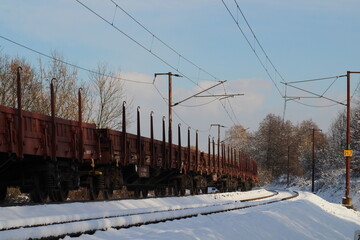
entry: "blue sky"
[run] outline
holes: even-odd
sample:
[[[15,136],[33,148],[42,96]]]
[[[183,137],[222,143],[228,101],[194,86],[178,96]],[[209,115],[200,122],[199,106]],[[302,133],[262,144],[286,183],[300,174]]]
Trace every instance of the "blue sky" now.
[[[190,0],[176,1],[153,0],[145,1],[113,0],[158,37],[172,47],[179,53],[213,75],[219,80],[227,80],[226,91],[230,93],[244,93],[245,96],[230,99],[221,105],[219,101],[200,107],[174,107],[175,112],[192,128],[202,130],[206,138],[209,133],[216,136],[215,128],[209,131],[210,123],[220,123],[228,127],[238,122],[251,131],[256,130],[260,121],[269,113],[282,115],[284,101],[262,67],[221,1]],[[306,0],[302,1],[256,0],[249,1],[237,0],[238,3],[267,54],[286,81],[293,81],[346,74],[347,70],[360,71],[360,17],[359,12],[360,2],[355,0]],[[0,6],[0,35],[47,54],[54,50],[62,54],[67,61],[88,68],[94,68],[100,62],[105,62],[115,71],[119,71],[121,77],[145,81],[152,81],[154,72],[177,72],[168,66],[83,7],[75,0],[20,1],[14,0],[3,0]],[[183,59],[166,48],[118,9],[114,5],[110,0],[80,0],[85,4],[103,16],[117,27],[128,34],[198,84],[197,86],[185,78],[174,79],[174,101],[178,101],[200,90],[215,83],[213,78],[197,68],[186,63]],[[343,109],[341,105],[327,108],[317,108],[307,107],[290,100],[287,105],[286,117],[295,123],[312,118],[325,132],[338,112]],[[144,115],[153,110],[159,124],[162,115],[167,115],[166,104],[156,91],[152,85],[127,84],[125,86],[128,95],[134,99],[134,105],[140,105]],[[239,23],[283,94],[284,89],[279,76],[275,75],[243,21],[233,1],[225,1]],[[24,56],[35,64],[39,56],[0,38],[0,46],[3,53],[13,56]],[[344,78],[338,80],[328,92],[327,96],[343,102],[345,98],[346,84]],[[315,83],[306,83],[299,86],[321,94],[332,80]],[[301,103],[323,106],[333,103],[318,99],[302,99]],[[162,94],[167,95],[166,79],[160,77],[156,83]],[[189,105],[201,104],[211,100],[195,99],[185,103]],[[360,79],[360,75],[352,75],[352,90],[356,87]],[[213,93],[219,94],[224,92],[224,87],[214,88]],[[288,88],[288,95],[305,95]],[[88,73],[79,71],[83,80],[88,79]],[[181,120],[174,116],[174,127]]]

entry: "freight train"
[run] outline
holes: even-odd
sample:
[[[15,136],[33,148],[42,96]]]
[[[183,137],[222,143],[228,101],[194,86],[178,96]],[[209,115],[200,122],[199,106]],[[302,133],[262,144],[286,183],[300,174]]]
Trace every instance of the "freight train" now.
[[[208,187],[215,187],[221,191],[248,190],[257,182],[257,166],[256,161],[239,150],[221,145],[220,154],[215,155],[215,143],[208,138],[208,152],[200,151],[198,147],[198,133],[196,132],[195,146],[191,146],[190,137],[190,129],[188,129],[188,140],[186,146],[181,145],[180,134],[177,145],[168,143],[165,138],[165,118],[162,122],[162,140],[154,140],[153,112],[150,116],[150,138],[141,136],[140,128],[140,109],[137,110],[137,134],[131,134],[127,132],[126,123],[126,102],[123,103],[122,130],[100,129],[94,124],[82,122],[82,104],[81,93],[79,89],[79,119],[75,121],[57,118],[55,111],[56,99],[51,82],[51,116],[23,110],[22,103],[20,73],[18,69],[17,78],[17,94],[18,104],[17,109],[0,105],[0,201],[4,201],[8,187],[18,187],[24,193],[29,193],[32,201],[40,203],[47,201],[65,201],[70,190],[76,190],[81,187],[87,189],[89,199],[96,199],[101,195],[106,199],[111,199],[115,190],[121,189],[125,186],[128,191],[132,191],[135,197],[146,197],[151,190],[157,196],[172,195],[177,196],[184,195],[187,189],[192,194],[207,193]]]

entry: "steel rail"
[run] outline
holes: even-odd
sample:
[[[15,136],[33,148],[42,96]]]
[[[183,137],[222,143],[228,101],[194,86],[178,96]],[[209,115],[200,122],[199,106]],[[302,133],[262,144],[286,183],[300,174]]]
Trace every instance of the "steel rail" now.
[[[272,194],[259,197],[255,198],[246,199],[233,201],[233,202],[229,202],[217,204],[216,203],[203,206],[190,207],[178,208],[170,208],[172,207],[165,209],[148,211],[144,212],[127,213],[121,214],[117,214],[106,216],[86,218],[82,218],[78,219],[63,221],[56,221],[48,223],[41,223],[29,225],[21,225],[9,228],[0,228],[0,232],[3,231],[20,229],[21,228],[33,228],[37,227],[55,225],[68,223],[72,223],[88,221],[93,220],[107,219],[121,217],[126,217],[131,216],[148,214],[166,212],[172,211],[187,210],[193,209],[201,207],[206,207],[221,206],[233,204],[234,201],[235,202],[246,202],[258,200],[272,197],[279,194],[276,190]],[[140,199],[129,199],[132,200],[142,200]],[[133,211],[136,209],[132,209],[128,211]],[[178,196],[181,197],[185,197],[183,196]]]
[[[139,213],[125,214],[121,214],[116,216],[112,216],[92,218],[69,221],[60,222],[48,224],[41,224],[30,226],[21,226],[14,228],[8,229],[4,229],[0,230],[0,231],[14,230],[26,228],[32,228],[49,226],[80,222],[93,221],[105,219],[112,219],[123,217],[128,217],[140,215],[153,214],[160,214],[169,213],[170,216],[159,219],[118,226],[110,226],[113,228],[118,229],[157,223],[173,220],[182,219],[193,217],[200,215],[206,215],[248,208],[270,204],[287,200],[297,197],[299,195],[296,191],[294,195],[270,201],[262,202],[253,205],[239,206],[235,203],[247,202],[259,200],[272,197],[279,194],[276,190],[275,192],[270,195],[263,196],[255,198],[245,199],[223,204],[214,204],[205,206],[184,208],[165,210],[151,211]],[[82,232],[64,234],[60,236],[52,236],[39,238],[42,239],[59,239],[68,236],[72,237],[79,236],[83,234],[91,234],[99,230],[104,230],[100,226],[99,229],[86,230]],[[203,210],[195,213],[186,213],[187,210],[195,209],[198,208]],[[185,213],[179,216],[172,216],[171,212],[175,212],[184,211]],[[212,208],[216,208],[217,206],[219,209],[212,210]]]

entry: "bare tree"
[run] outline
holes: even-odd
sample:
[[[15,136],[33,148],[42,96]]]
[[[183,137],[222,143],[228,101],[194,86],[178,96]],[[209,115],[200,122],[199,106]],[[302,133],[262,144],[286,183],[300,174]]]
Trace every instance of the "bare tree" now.
[[[109,71],[105,64],[98,64],[97,69],[94,71],[98,74],[92,74],[90,78],[92,81],[92,96],[93,100],[92,104],[89,108],[93,114],[91,117],[93,121],[97,124],[98,128],[104,128],[121,129],[122,123],[122,107],[123,101],[127,101],[125,94],[123,82],[116,78],[113,72]],[[128,100],[127,108],[131,105],[131,101]],[[129,121],[130,112],[127,116]]]
[[[251,134],[241,125],[235,125],[228,129],[225,133],[225,141],[224,139],[225,144],[241,149],[244,152],[248,152],[248,151],[250,147],[250,142]]]
[[[44,108],[45,98],[43,91],[42,83],[37,76],[36,69],[31,66],[26,60],[17,57],[12,59],[9,56],[0,54],[0,105],[10,106],[16,108],[17,106],[17,84],[16,80],[17,76],[17,71],[18,67],[21,67],[21,78],[22,92],[21,90],[22,98],[22,106],[24,110],[32,111],[36,112],[43,113]]]
[[[53,58],[50,64],[43,66],[40,60],[40,72],[42,80],[46,83],[47,90],[50,83],[51,79],[55,78],[54,85],[54,89],[56,96],[56,116],[59,117],[72,120],[77,120],[78,116],[78,88],[79,88],[77,83],[78,79],[78,74],[76,68],[71,68],[63,62],[64,57],[55,51],[51,53]],[[50,101],[47,102],[50,104]]]
[[[256,131],[251,139],[251,150],[250,148],[251,155],[255,157],[262,169],[267,169],[266,174],[270,174],[276,178],[283,174],[287,173],[287,168],[288,156],[290,159],[290,172],[293,174],[298,175],[302,173],[302,167],[299,158],[299,137],[297,136],[296,127],[289,121],[283,122],[281,117],[273,114],[268,114],[260,124],[258,131]]]

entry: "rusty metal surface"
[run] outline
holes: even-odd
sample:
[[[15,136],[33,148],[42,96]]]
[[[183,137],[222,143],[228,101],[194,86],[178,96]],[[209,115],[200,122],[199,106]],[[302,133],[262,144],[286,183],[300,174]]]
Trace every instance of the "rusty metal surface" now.
[[[22,110],[21,105],[21,86],[20,69],[18,69],[17,81],[18,85],[18,109],[0,106],[0,153],[5,153],[16,156],[18,160],[27,159],[34,161],[44,160],[56,163],[59,159],[77,163],[83,174],[93,177],[100,176],[113,168],[135,171],[128,174],[132,179],[134,173],[140,178],[150,178],[156,176],[179,176],[183,175],[200,176],[211,181],[223,181],[232,186],[236,186],[233,181],[243,181],[250,179],[257,181],[257,171],[256,162],[247,155],[228,146],[221,145],[218,138],[217,155],[214,138],[208,138],[208,153],[199,152],[198,131],[196,131],[195,150],[191,145],[191,135],[190,128],[188,128],[187,143],[182,146],[181,139],[181,124],[178,125],[178,145],[172,144],[171,119],[169,117],[169,138],[166,142],[166,135],[165,116],[162,120],[162,140],[154,140],[153,111],[150,115],[150,138],[143,137],[141,133],[140,108],[137,108],[137,130],[136,134],[127,133],[126,102],[122,105],[122,131],[107,129],[97,129],[96,125],[83,122],[82,115],[83,101],[80,88],[78,92],[78,121],[67,120],[56,117],[56,98],[52,80],[50,85],[51,99],[51,115],[49,116]],[[91,180],[86,180],[82,184],[89,184]],[[101,181],[98,188],[104,188]]]

